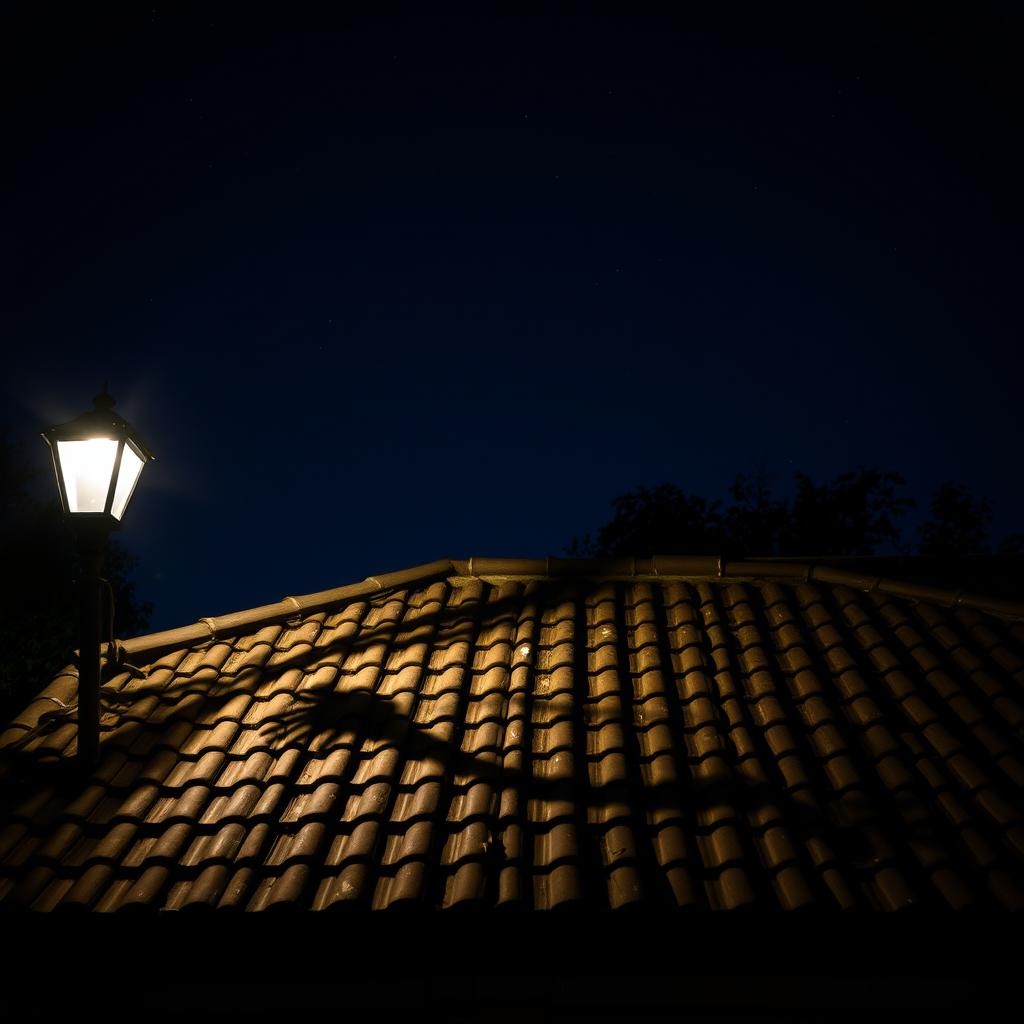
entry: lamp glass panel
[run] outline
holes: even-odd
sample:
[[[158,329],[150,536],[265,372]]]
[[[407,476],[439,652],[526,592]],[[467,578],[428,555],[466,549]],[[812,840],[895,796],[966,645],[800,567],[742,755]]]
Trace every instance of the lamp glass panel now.
[[[111,507],[111,514],[120,521],[145,462],[137,455],[130,445],[126,443],[123,451],[118,478]]]
[[[74,513],[103,512],[116,456],[118,441],[106,438],[58,442],[58,455],[66,493],[69,512]]]

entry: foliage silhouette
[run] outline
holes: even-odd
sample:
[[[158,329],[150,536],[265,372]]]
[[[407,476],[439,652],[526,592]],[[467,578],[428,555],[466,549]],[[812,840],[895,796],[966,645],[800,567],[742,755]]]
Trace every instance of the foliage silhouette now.
[[[963,555],[986,553],[990,550],[989,532],[992,515],[990,504],[986,499],[973,497],[963,485],[946,481],[936,490],[930,501],[931,519],[919,528],[919,553],[927,555]],[[1024,554],[1024,535],[1016,533],[1003,539],[996,549],[997,554]]]
[[[730,557],[759,557],[870,556],[888,549],[901,554],[913,553],[901,530],[902,518],[915,502],[901,493],[906,481],[899,473],[861,466],[820,484],[804,473],[796,473],[794,497],[775,498],[768,474],[738,475],[728,490],[733,502],[723,509],[722,502],[683,492],[677,485],[665,482],[654,487],[639,486],[613,499],[614,516],[599,528],[596,539],[589,534],[571,540],[564,550],[575,557],[670,554],[721,554]],[[962,484],[945,483],[934,493],[929,506],[931,518],[919,527],[916,553],[943,557],[989,553],[990,505],[984,498],[973,498]],[[1005,538],[996,551],[1001,554],[1024,553],[1024,536],[1015,534]]]
[[[581,542],[575,539],[566,551],[573,556],[588,556],[594,554],[640,554],[667,553],[685,537],[686,554],[715,554],[721,550],[728,536],[726,521],[719,511],[721,502],[684,494],[678,487],[670,483],[664,483],[652,489],[641,486],[614,499],[615,517],[601,529],[596,542],[592,542],[588,534]]]

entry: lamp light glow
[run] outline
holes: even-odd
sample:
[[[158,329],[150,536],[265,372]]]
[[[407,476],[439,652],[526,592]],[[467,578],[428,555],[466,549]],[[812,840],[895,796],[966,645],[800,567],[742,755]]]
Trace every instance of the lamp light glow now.
[[[114,529],[122,519],[145,464],[153,458],[124,419],[112,411],[114,401],[105,391],[94,399],[95,409],[71,421],[44,432],[43,437],[50,446],[63,508],[66,514],[76,520],[91,518],[103,519]]]
[[[68,511],[74,514],[85,512],[103,512],[117,454],[118,443],[112,439],[94,438],[80,441],[58,441],[58,459],[63,477],[64,490],[67,497]]]
[[[127,505],[133,493],[145,462],[127,442],[122,453],[120,469],[111,507],[111,513],[119,522]]]

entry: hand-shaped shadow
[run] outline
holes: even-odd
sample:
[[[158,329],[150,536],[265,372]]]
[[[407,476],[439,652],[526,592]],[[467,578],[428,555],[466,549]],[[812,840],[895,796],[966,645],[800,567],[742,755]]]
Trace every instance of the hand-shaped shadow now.
[[[501,768],[490,761],[460,750],[454,743],[431,735],[429,727],[413,721],[391,698],[364,690],[344,692],[300,691],[291,707],[264,721],[260,727],[260,734],[276,747],[283,745],[307,746],[315,740],[322,748],[340,744],[357,750],[368,742],[393,746],[401,751],[405,760],[437,759],[454,771],[470,774],[479,780],[495,779]],[[445,719],[435,719],[430,726],[435,727]]]

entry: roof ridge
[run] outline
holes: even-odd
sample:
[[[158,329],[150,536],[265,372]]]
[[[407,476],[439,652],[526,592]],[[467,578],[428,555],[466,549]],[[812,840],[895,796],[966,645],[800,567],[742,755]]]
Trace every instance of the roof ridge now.
[[[756,558],[727,559],[723,556],[655,556],[641,558],[628,556],[601,558],[565,559],[552,556],[542,559],[491,558],[474,557],[452,563],[470,576],[530,575],[550,577],[579,575],[676,577],[705,576],[728,578],[787,578],[849,586],[864,591],[879,590],[896,595],[943,604],[949,607],[963,606],[1011,618],[1024,618],[1024,602],[1006,600],[960,589],[944,588],[910,582],[876,574],[858,573],[829,564],[832,560]]]
[[[207,642],[238,633],[243,628],[280,622],[354,598],[441,576],[527,576],[536,578],[601,576],[656,577],[782,578],[849,586],[862,591],[880,590],[895,595],[938,603],[950,607],[963,606],[1009,618],[1024,619],[1024,603],[989,597],[977,593],[913,583],[877,575],[853,572],[815,560],[727,559],[723,556],[654,556],[650,557],[564,558],[549,556],[542,558],[471,557],[464,560],[443,559],[402,570],[368,577],[359,582],[297,597],[286,597],[275,603],[213,617],[200,617],[196,623],[120,641],[115,641],[116,661],[131,660],[134,656],[184,644]]]
[[[207,642],[238,633],[243,628],[259,626],[292,619],[297,616],[354,598],[437,577],[451,575],[453,562],[444,559],[406,569],[369,577],[360,582],[296,597],[288,596],[274,603],[212,617],[201,617],[195,623],[121,641],[114,641],[117,661],[130,660],[135,655],[198,642]],[[103,654],[108,654],[110,645],[104,645]]]

